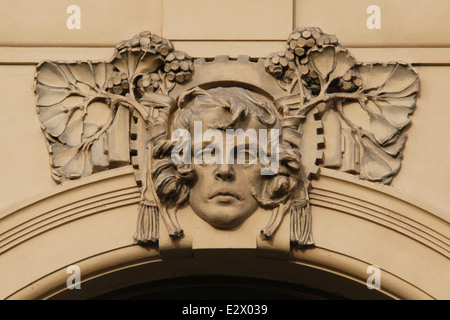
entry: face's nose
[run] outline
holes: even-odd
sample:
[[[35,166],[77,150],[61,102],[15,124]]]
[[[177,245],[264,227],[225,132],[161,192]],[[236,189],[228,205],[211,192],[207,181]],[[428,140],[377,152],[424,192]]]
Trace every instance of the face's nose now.
[[[233,181],[235,177],[235,173],[234,170],[233,165],[227,164],[223,163],[225,164],[218,164],[216,169],[214,173],[215,177],[217,180],[228,181]]]

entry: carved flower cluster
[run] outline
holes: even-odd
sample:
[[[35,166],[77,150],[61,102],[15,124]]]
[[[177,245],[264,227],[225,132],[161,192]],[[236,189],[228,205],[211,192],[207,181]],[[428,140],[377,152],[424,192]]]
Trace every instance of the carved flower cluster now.
[[[44,131],[47,137],[52,156],[52,172],[56,180],[73,179],[103,170],[116,160],[109,155],[110,135],[112,124],[127,118],[125,109],[137,111],[146,122],[150,116],[149,109],[153,102],[158,102],[160,106],[167,103],[169,91],[178,83],[186,81],[190,78],[194,66],[190,57],[182,52],[175,51],[170,41],[146,31],[137,35],[130,40],[123,41],[117,45],[113,57],[107,62],[78,61],[63,63],[57,63],[46,61],[38,64],[35,82],[35,88],[37,100],[37,111]]]
[[[339,44],[336,36],[323,33],[319,28],[301,28],[296,30],[289,36],[285,51],[269,55],[265,62],[266,71],[275,77],[280,87],[290,95],[289,103],[282,107],[286,110],[285,117],[305,117],[312,109],[319,108],[321,116],[330,111],[338,118],[340,128],[349,128],[352,135],[346,143],[346,149],[356,149],[357,158],[349,160],[354,162],[354,171],[358,172],[361,178],[385,183],[389,183],[395,173],[399,170],[405,138],[403,130],[410,121],[409,116],[414,109],[418,86],[418,75],[410,65],[402,63],[374,63],[364,64],[357,61],[346,48]],[[347,113],[348,109],[361,111],[361,116],[356,116],[351,112]]]
[[[137,80],[137,88],[139,92],[141,95],[145,95],[145,93],[154,92],[158,90],[160,86],[161,80],[161,76],[157,73],[147,73],[143,75]]]
[[[271,53],[265,61],[265,65],[266,71],[273,75],[276,78],[283,78],[283,81],[290,82],[294,79],[295,75],[295,61],[294,63],[295,55],[289,50],[285,51],[280,51],[276,53]]]
[[[119,94],[120,95],[124,93],[124,92],[128,92],[130,85],[126,73],[116,71],[112,73],[111,78],[107,80],[106,86],[106,90],[115,94]]]
[[[311,61],[311,56],[315,53],[321,53],[328,48],[333,48],[337,51],[348,52],[345,48],[339,45],[337,37],[334,35],[323,33],[319,28],[312,27],[308,28],[299,28],[292,32],[288,38],[285,51],[270,54],[267,58],[265,62],[266,71],[285,83],[291,83],[296,77],[300,77],[309,91],[313,95],[318,95],[321,89],[321,85],[319,75],[317,71],[313,66],[314,62]],[[342,91],[351,92],[356,90],[363,84],[357,73],[349,71],[346,75],[332,83],[329,86],[330,91]]]
[[[194,65],[192,61],[192,58],[185,53],[180,51],[175,51],[166,56],[166,62],[164,66],[164,71],[167,75],[167,79],[172,82],[175,81],[178,83],[183,83],[191,78],[191,74],[194,69]]]
[[[116,45],[115,51],[113,56],[117,56],[131,49],[136,51],[139,50],[143,52],[147,52],[154,55],[159,55],[163,57],[167,56],[174,48],[170,40],[168,40],[150,32],[151,31],[144,31],[129,40],[122,41]]]
[[[182,83],[190,79],[194,68],[191,57],[180,51],[175,51],[172,43],[168,40],[152,33],[148,31],[144,31],[129,40],[120,42],[116,47],[114,54],[111,61],[115,69],[115,73],[108,84],[109,92],[120,94],[125,96],[129,94],[138,100],[147,92],[154,92],[166,94],[171,90],[176,83]],[[122,81],[119,85],[119,79],[113,78],[120,75]]]

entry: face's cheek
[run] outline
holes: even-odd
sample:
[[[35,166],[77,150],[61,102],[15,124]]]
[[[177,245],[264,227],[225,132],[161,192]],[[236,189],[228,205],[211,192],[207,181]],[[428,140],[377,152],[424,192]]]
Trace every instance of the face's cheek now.
[[[260,169],[261,169],[261,165],[236,165],[240,168],[236,169],[241,171],[241,176],[246,179],[243,182],[249,186],[248,190],[251,190],[253,187],[257,194],[260,194],[262,190],[263,185],[263,181]]]
[[[211,167],[212,166],[194,165],[194,169],[196,173],[196,178],[193,185],[190,190],[191,198],[194,197],[195,199],[202,198],[207,199],[210,191],[211,185],[213,182],[213,171]]]
[[[226,182],[227,185],[232,185],[233,190],[237,192],[242,198],[242,200],[250,200],[254,199],[251,193],[253,187],[258,194],[261,192],[263,183],[259,165],[240,165],[236,164],[232,165],[232,169],[234,177],[232,180]],[[212,191],[220,185],[224,183],[219,179],[215,179],[216,169],[217,171],[216,164],[211,165],[194,165],[194,170],[196,171],[197,177],[191,189],[191,194],[196,197],[201,197],[206,200]]]
[[[227,171],[223,168],[219,169],[218,164],[212,165],[194,165],[197,175],[196,179],[191,187],[189,199],[189,204],[196,214],[212,225],[219,228],[231,228],[241,223],[257,209],[258,204],[252,194],[252,188],[256,187],[257,193],[259,184],[257,181],[259,176],[259,169],[253,169],[245,168],[241,165],[230,165],[230,171]],[[230,191],[239,196],[239,199],[214,197],[213,194],[220,190]],[[221,178],[221,170],[223,175],[226,172],[230,174],[227,179]]]

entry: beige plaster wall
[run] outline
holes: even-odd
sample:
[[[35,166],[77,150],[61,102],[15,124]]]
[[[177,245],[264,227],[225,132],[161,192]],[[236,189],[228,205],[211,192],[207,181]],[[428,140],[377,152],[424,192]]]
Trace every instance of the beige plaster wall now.
[[[450,26],[447,15],[450,9],[450,2],[446,0],[433,0],[433,6],[426,0],[382,0],[372,1],[350,0],[252,0],[243,1],[197,0],[192,1],[174,0],[132,0],[128,1],[106,0],[52,0],[0,0],[0,200],[0,212],[13,204],[20,204],[40,194],[56,192],[61,189],[51,178],[48,152],[35,110],[35,100],[32,88],[36,64],[43,59],[56,60],[107,60],[112,54],[115,43],[128,38],[141,31],[148,30],[174,40],[175,47],[197,57],[223,54],[262,57],[283,48],[284,41],[295,26],[319,26],[326,32],[336,34],[342,43],[361,61],[407,61],[417,66],[421,82],[421,91],[408,135],[402,168],[392,184],[392,192],[409,195],[420,202],[424,201],[446,212],[450,212],[450,151],[448,147],[450,110],[448,91],[450,83]],[[66,7],[75,3],[81,7],[81,30],[66,29]],[[381,9],[381,30],[366,29],[367,7],[376,3]],[[39,276],[39,272],[25,276],[22,286]],[[55,264],[56,269],[72,261],[60,261]],[[8,283],[11,293],[15,285],[11,279]],[[125,211],[134,217],[134,207]],[[127,221],[130,231],[134,222]],[[126,214],[116,221],[125,221]],[[116,210],[110,215],[118,215]],[[442,263],[443,270],[448,266]]]
[[[450,25],[446,22],[450,8],[450,2],[446,0],[413,0],[409,1],[397,0],[356,1],[352,0],[295,0],[295,22],[296,26],[307,25],[318,25],[324,30],[333,30],[329,32],[337,34],[341,42],[348,46],[363,47],[378,47],[382,46],[397,47],[448,47],[450,43]],[[366,14],[366,10],[371,5],[377,5],[381,11],[381,30],[369,30],[366,26],[366,19],[371,14]]]
[[[0,46],[93,46],[98,47],[115,45],[119,40],[127,39],[131,35],[147,29],[160,34],[162,30],[162,23],[163,1],[159,0],[148,1],[144,0],[133,0],[125,2],[118,0],[79,0],[75,1],[67,0],[41,0],[37,1],[31,0],[2,0],[0,14]],[[66,11],[70,5],[79,5],[81,12],[81,30],[69,30],[66,26],[66,21],[69,16]]]

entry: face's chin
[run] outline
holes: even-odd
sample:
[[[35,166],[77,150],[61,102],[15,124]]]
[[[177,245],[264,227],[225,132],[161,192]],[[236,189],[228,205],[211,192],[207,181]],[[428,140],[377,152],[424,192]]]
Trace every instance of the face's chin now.
[[[197,215],[204,220],[214,227],[221,229],[227,229],[235,227],[239,225],[243,222],[252,214],[254,210],[247,210],[238,203],[228,203],[220,201],[214,201],[214,203],[205,204],[200,208],[196,207],[191,204],[192,208]]]

